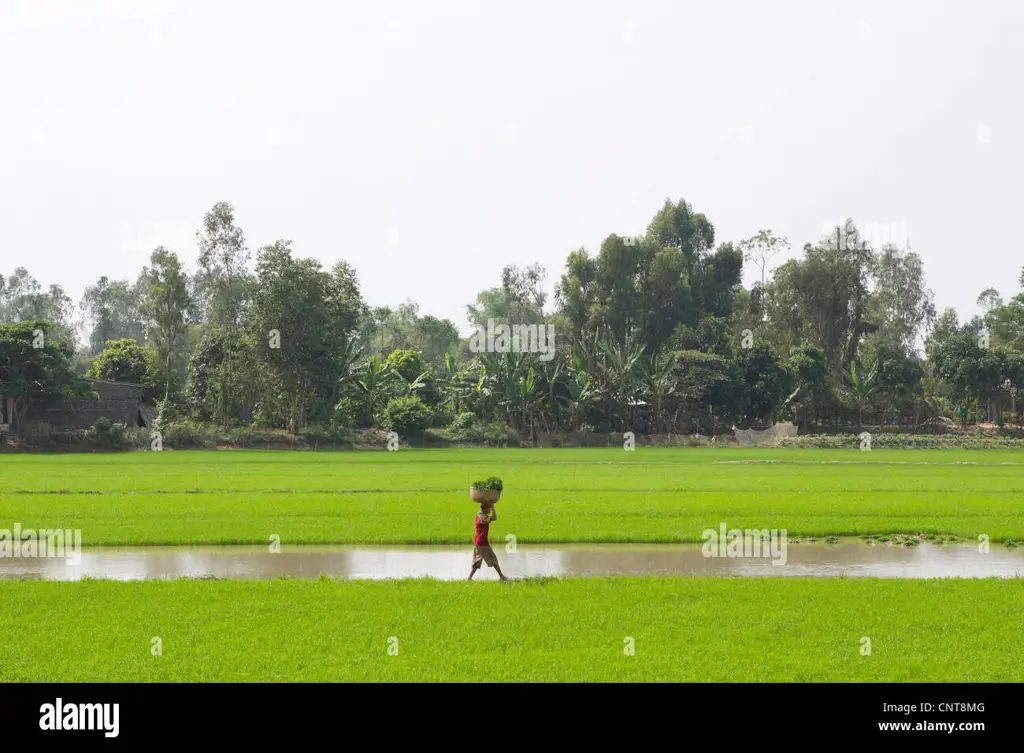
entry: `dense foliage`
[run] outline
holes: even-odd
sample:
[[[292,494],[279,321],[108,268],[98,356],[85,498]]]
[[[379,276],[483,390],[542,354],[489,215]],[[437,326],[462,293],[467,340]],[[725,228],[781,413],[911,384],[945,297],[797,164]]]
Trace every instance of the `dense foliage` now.
[[[767,229],[739,242],[717,242],[713,222],[682,200],[664,203],[641,238],[609,235],[594,255],[582,248],[569,253],[549,307],[542,266],[505,267],[499,286],[481,291],[467,307],[468,321],[485,333],[464,339],[453,322],[422,314],[415,303],[373,308],[363,300],[355,271],[343,260],[330,267],[295,254],[289,241],[279,240],[251,254],[229,203],[218,203],[202,218],[194,273],[174,253],[158,247],[135,281],[98,278],[76,308],[58,285],[44,292],[23,266],[0,283],[0,350],[0,398],[9,424],[32,402],[67,393],[74,374],[145,384],[147,400],[160,403],[161,416],[179,424],[214,424],[229,432],[243,426],[299,432],[379,428],[412,437],[434,427],[455,441],[516,436],[531,441],[541,432],[713,433],[792,420],[804,430],[937,422],[1021,421],[1016,391],[1024,381],[1024,291],[1006,302],[991,288],[978,298],[986,313],[962,323],[954,310],[936,311],[919,254],[888,245],[872,249],[851,219],[772,270],[771,259],[790,245]],[[741,283],[745,263],[753,265],[755,281],[748,290]],[[45,330],[44,347],[32,348],[31,337]]]

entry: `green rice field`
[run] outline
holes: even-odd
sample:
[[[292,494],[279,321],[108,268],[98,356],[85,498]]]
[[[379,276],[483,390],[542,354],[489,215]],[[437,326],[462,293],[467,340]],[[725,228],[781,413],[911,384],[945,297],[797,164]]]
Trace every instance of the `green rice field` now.
[[[1024,681],[1024,587],[1019,579],[930,580],[641,576],[522,580],[511,583],[319,580],[78,582],[0,580],[0,682],[92,681],[701,681]],[[520,542],[695,542],[708,527],[786,528],[791,537],[907,533],[945,534],[971,539],[985,533],[993,542],[1024,539],[1024,458],[1011,451],[894,451],[684,449],[652,448],[629,452],[607,449],[314,452],[213,451],[116,454],[0,454],[0,528],[79,528],[84,546],[121,545],[266,543],[276,534],[282,543],[471,544],[473,506],[467,494],[471,482],[496,474],[505,482],[495,534],[514,533]]]
[[[78,528],[85,546],[179,544],[260,544],[276,534],[283,544],[466,544],[475,508],[467,494],[470,483],[497,474],[506,488],[498,508],[500,529],[528,543],[611,542],[697,542],[705,528],[720,526],[788,529],[789,536],[839,536],[896,533],[946,534],[973,539],[985,533],[991,540],[1024,539],[1024,456],[1015,451],[895,450],[886,451],[686,449],[651,448],[630,452],[612,449],[412,450],[395,452],[175,451],[115,454],[0,455],[0,527]]]
[[[482,583],[331,581],[324,580],[31,583],[0,582],[5,615],[0,622],[0,681],[455,681],[677,681],[714,682],[807,681],[1024,681],[1024,590],[1018,580],[928,581],[745,579],[635,577]]]

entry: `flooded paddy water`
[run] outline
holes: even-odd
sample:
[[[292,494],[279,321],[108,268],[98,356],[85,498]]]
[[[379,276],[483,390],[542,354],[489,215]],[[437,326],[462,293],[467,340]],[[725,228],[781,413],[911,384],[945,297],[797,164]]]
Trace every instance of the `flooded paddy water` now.
[[[1020,577],[1024,572],[1024,548],[1010,549],[994,542],[986,553],[975,544],[921,544],[906,547],[867,543],[858,539],[845,539],[837,543],[789,543],[784,563],[766,557],[705,557],[700,544],[666,545],[610,544],[522,545],[510,553],[502,546],[494,545],[503,571],[511,577],[587,577],[625,575],[685,575],[696,576],[941,578]],[[78,580],[86,577],[125,580],[192,578],[242,579],[315,578],[321,575],[345,579],[428,578],[454,581],[468,577],[472,547],[463,546],[353,546],[283,546],[279,553],[271,553],[266,546],[164,546],[82,549],[79,559],[8,557],[0,558],[0,579]],[[498,579],[493,569],[483,567],[476,577],[480,580]]]

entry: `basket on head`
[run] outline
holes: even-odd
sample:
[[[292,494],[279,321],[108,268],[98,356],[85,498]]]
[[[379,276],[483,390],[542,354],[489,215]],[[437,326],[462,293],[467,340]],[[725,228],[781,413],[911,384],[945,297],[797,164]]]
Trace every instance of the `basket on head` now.
[[[474,502],[483,503],[488,503],[492,504],[498,502],[502,491],[494,490],[481,490],[471,486],[470,491],[470,496]]]

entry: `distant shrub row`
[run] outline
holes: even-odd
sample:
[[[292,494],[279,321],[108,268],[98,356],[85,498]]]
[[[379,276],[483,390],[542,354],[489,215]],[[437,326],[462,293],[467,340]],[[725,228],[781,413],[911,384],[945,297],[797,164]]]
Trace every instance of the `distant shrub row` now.
[[[1024,440],[1006,437],[949,436],[912,435],[879,433],[871,435],[871,449],[1024,449]],[[858,449],[861,444],[857,434],[840,436],[805,436],[783,439],[779,447],[821,449]]]
[[[298,449],[385,448],[388,438],[387,431],[375,429],[360,430],[327,426],[309,426],[295,437],[283,431],[245,426],[227,427],[189,420],[166,421],[160,433],[163,447],[169,449],[210,449],[221,447],[252,449]],[[459,413],[444,427],[430,427],[442,417],[425,415],[415,403],[392,401],[389,419],[403,446],[422,447],[464,446],[509,447],[533,447],[534,443],[502,422],[481,423],[473,412]],[[35,438],[22,444],[25,448],[50,449],[137,450],[150,449],[157,430],[130,426],[101,417],[89,431]],[[871,449],[1024,449],[1024,438],[968,435],[916,435],[878,432],[871,434]],[[839,435],[808,435],[783,439],[777,447],[788,448],[857,450],[861,443],[858,434]],[[624,441],[621,434],[542,434],[538,436],[537,446],[618,446]],[[711,446],[710,438],[681,435],[662,437],[640,435],[636,437],[636,447],[660,445],[682,447]],[[725,434],[716,438],[718,447],[737,447],[733,436]]]
[[[432,432],[434,437],[444,443],[493,446],[522,445],[525,441],[518,433],[505,424],[493,421],[486,424],[480,423],[476,415],[470,412],[464,412],[457,415],[447,427]]]

